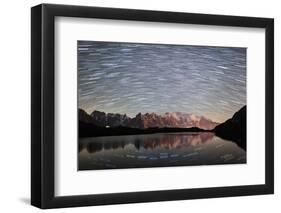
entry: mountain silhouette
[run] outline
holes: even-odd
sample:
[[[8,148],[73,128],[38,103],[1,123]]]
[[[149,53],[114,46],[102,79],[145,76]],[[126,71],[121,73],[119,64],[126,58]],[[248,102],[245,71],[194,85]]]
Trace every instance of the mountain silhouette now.
[[[213,131],[214,131],[216,135],[224,139],[234,141],[239,146],[245,150],[246,150],[246,105],[239,110],[239,111],[234,114],[232,118],[229,119],[223,123],[216,126]]]

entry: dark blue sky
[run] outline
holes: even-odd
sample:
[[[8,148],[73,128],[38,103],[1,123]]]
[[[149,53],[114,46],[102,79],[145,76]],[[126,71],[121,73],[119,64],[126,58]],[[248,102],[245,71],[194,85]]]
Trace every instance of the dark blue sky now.
[[[79,80],[78,84],[79,94],[79,107],[84,109],[90,113],[94,110],[117,113],[125,113],[130,116],[134,116],[138,113],[155,112],[159,114],[167,112],[183,112],[206,116],[214,121],[221,122],[229,118],[244,105],[246,105],[246,48],[217,47],[177,45],[155,44],[121,43],[113,42],[78,41],[78,72]]]

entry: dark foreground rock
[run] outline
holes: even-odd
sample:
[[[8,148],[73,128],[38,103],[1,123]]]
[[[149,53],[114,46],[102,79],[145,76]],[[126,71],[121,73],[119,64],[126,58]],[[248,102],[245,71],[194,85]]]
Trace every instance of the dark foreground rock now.
[[[214,130],[215,134],[220,137],[224,139],[234,141],[239,146],[245,150],[246,150],[246,105],[239,110],[239,111],[234,114],[232,118],[229,119],[223,123],[215,127]]]

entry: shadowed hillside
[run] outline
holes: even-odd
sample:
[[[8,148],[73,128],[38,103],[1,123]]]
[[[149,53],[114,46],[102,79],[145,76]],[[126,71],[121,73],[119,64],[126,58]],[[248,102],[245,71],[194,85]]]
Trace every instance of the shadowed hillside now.
[[[215,127],[213,131],[214,131],[216,135],[224,139],[233,141],[237,143],[237,145],[246,150],[246,105],[239,110],[239,111],[234,114],[232,118],[229,119],[223,123]]]

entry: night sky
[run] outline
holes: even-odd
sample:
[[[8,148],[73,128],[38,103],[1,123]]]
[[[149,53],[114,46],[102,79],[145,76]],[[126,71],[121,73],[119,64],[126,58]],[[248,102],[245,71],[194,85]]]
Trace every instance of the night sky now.
[[[94,110],[116,113],[121,113],[133,117],[138,113],[154,112],[160,114],[167,112],[177,112],[192,113],[204,116],[218,122],[222,122],[229,118],[244,105],[246,105],[246,48],[195,46],[180,45],[152,44],[126,43],[112,42],[78,41],[78,96],[79,94],[78,106],[90,113]]]

